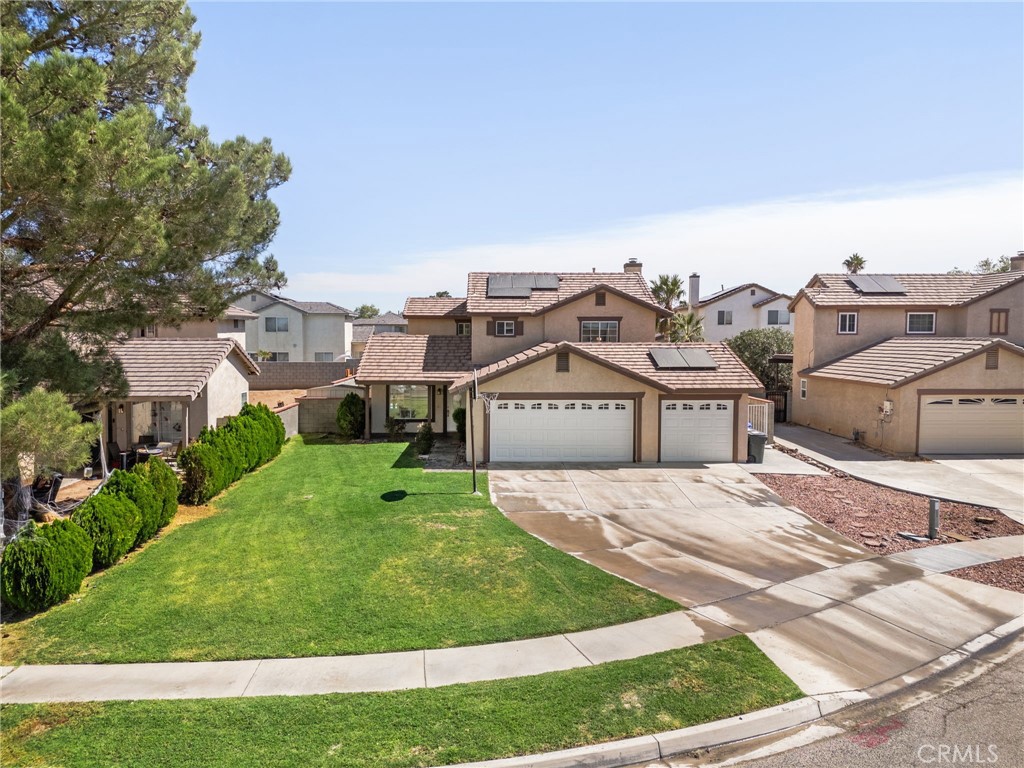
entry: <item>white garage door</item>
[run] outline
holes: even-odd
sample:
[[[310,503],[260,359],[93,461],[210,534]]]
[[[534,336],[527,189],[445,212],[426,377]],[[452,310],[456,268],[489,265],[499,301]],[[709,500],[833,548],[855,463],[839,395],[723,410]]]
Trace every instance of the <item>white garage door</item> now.
[[[661,461],[733,461],[733,445],[735,405],[733,401],[709,400],[662,401],[661,418]]]
[[[1024,396],[966,395],[938,395],[920,396],[919,454],[993,454],[1024,453]]]
[[[490,460],[496,462],[529,462],[560,461],[579,462],[600,461],[633,462],[634,407],[632,401],[590,400],[565,401],[561,400],[499,400],[492,405],[490,415]]]

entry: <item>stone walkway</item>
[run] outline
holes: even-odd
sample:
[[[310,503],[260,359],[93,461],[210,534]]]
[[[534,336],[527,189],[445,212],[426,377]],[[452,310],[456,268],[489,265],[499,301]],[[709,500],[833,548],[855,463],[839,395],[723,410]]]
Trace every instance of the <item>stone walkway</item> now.
[[[747,634],[809,695],[860,689],[903,674],[931,660],[954,661],[956,646],[1017,619],[1024,613],[1024,596],[943,575],[945,571],[1019,555],[1024,536],[943,545],[845,564],[734,597],[645,620],[587,631],[491,645],[356,656],[205,662],[78,665],[28,665],[0,668],[0,699],[5,703],[214,698],[365,692],[437,687],[451,684],[520,677],[628,659],[724,638],[742,632]]]

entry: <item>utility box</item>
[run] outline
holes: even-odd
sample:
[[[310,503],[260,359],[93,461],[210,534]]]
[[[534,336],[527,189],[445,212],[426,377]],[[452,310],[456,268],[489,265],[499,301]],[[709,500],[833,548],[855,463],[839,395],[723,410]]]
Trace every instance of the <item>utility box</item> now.
[[[764,460],[764,453],[768,438],[767,434],[759,431],[748,431],[748,457],[747,462],[761,464]]]

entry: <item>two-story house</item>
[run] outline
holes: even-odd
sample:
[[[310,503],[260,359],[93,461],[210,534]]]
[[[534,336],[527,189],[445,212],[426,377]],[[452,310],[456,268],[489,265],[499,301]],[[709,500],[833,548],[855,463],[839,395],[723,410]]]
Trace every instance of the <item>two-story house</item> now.
[[[387,312],[383,314],[369,318],[360,318],[353,321],[352,326],[351,354],[352,358],[360,358],[369,337],[375,333],[406,333],[408,329],[408,322],[403,316],[393,312]]]
[[[816,274],[789,304],[795,318],[792,422],[851,438],[893,454],[1024,454],[1024,256],[1016,256],[1008,273],[978,275],[970,274]]]
[[[441,433],[454,429],[450,411],[467,402],[472,409],[472,440],[478,460],[517,462],[588,461],[745,461],[748,396],[762,385],[725,344],[672,344],[655,342],[658,319],[672,314],[656,302],[639,264],[633,259],[616,273],[469,273],[466,298],[409,298],[403,313],[408,323],[408,334],[372,334],[363,354],[355,380],[367,387],[369,432],[382,433],[388,418],[404,421],[411,432],[426,421]]]
[[[253,291],[238,302],[241,307],[255,313],[259,318],[246,323],[245,349],[254,359],[261,353],[267,353],[264,359],[269,362],[325,362],[344,361],[351,356],[352,331],[355,314],[349,310],[329,302],[313,302],[297,301],[261,291]]]
[[[230,305],[219,317],[213,318],[198,317],[184,322],[179,326],[157,326],[153,325],[136,329],[133,335],[136,338],[210,338],[233,339],[244,349],[246,337],[246,324],[257,319],[258,315],[237,305]]]
[[[700,297],[700,275],[694,273],[689,276],[689,309],[702,318],[703,336],[706,341],[719,342],[730,338],[745,330],[764,328],[778,328],[788,331],[793,330],[789,306],[792,296],[776,292],[757,283],[749,283],[722,290],[704,297]]]

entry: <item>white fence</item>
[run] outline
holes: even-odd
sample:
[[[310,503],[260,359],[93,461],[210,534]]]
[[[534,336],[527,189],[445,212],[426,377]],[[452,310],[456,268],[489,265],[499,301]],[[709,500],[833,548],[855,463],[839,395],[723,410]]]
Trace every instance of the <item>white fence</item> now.
[[[754,397],[750,397],[748,409],[748,422],[754,430],[762,432],[768,435],[768,443],[774,443],[774,424],[775,406],[772,401]]]

